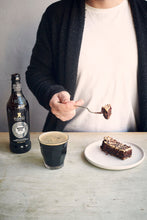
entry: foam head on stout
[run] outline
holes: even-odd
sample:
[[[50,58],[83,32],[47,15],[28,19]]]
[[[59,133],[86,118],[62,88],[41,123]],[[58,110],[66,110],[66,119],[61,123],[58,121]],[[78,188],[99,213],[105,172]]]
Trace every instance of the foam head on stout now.
[[[46,133],[42,133],[39,137],[39,140],[42,144],[47,145],[56,145],[54,146],[61,144],[62,144],[68,141],[68,135],[67,135],[62,132],[44,132]]]

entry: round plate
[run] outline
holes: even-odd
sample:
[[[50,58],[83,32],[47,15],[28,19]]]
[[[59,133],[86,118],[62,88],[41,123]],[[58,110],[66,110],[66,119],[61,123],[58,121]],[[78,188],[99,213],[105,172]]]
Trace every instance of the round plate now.
[[[129,169],[135,167],[141,163],[144,159],[145,155],[144,151],[138,146],[134,144],[130,143],[126,143],[122,142],[122,143],[126,144],[132,148],[132,155],[131,157],[124,160],[122,160],[109,154],[107,154],[100,149],[100,147],[102,143],[102,141],[98,141],[100,142],[94,142],[87,146],[84,152],[86,159],[92,164],[96,166],[104,169],[113,170],[122,170]]]

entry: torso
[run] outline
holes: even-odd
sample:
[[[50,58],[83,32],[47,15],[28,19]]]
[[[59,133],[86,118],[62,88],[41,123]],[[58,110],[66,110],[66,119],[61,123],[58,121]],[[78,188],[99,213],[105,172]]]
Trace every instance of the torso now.
[[[93,115],[85,110],[79,108],[77,111],[76,117],[68,123],[64,130],[69,131],[132,131],[136,130],[137,105],[138,107],[137,98],[137,50],[135,33],[130,9],[127,1],[124,0],[120,5],[110,9],[97,9],[86,5],[86,13],[85,24],[81,48],[79,60],[77,79],[77,87],[74,99],[77,100],[83,98],[86,106],[95,111],[99,111],[104,104],[112,104],[112,117],[108,120],[104,119],[101,115]]]

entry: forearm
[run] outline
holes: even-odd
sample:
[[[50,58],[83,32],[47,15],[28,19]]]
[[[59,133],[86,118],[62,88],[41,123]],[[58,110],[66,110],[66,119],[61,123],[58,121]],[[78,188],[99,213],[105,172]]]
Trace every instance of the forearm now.
[[[26,80],[29,88],[35,96],[40,104],[41,105],[48,110],[50,110],[49,104],[50,100],[54,94],[60,92],[60,91],[64,91],[64,87],[60,85],[58,85],[50,81],[49,79],[39,72],[35,73],[30,72],[28,68],[28,71],[26,73]]]

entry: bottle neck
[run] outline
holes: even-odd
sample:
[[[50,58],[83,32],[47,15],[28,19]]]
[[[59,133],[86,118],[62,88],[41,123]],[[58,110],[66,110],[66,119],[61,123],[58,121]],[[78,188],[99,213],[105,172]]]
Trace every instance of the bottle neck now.
[[[12,93],[21,93],[22,91],[22,87],[20,82],[14,82],[16,83],[12,83]]]

